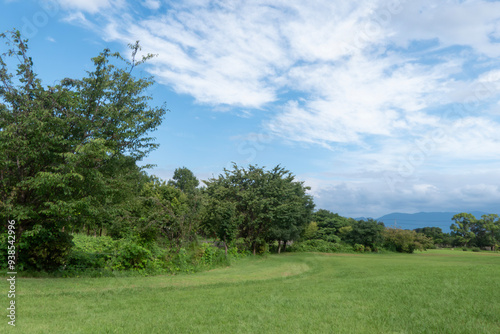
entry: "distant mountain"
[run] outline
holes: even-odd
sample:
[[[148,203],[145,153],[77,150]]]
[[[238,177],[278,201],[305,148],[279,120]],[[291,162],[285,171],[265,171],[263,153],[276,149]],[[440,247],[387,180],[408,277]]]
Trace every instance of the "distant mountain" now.
[[[450,232],[450,226],[453,222],[451,217],[461,212],[421,212],[412,214],[404,213],[391,213],[383,216],[375,220],[383,222],[386,227],[392,227],[396,226],[397,228],[408,229],[412,230],[416,228],[429,227],[440,227],[445,232]],[[474,211],[471,213],[477,218],[481,218],[482,215],[487,214],[486,212]]]

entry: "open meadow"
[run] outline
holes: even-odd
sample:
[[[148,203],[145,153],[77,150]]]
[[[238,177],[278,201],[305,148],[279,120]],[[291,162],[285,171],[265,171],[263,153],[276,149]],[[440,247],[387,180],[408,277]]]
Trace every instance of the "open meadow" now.
[[[16,296],[17,313],[16,328],[8,326],[6,316],[0,326],[1,333],[300,333],[500,333],[500,254],[484,252],[479,253],[445,250],[431,250],[414,254],[329,254],[295,253],[245,258],[228,267],[190,275],[110,278],[18,279]],[[1,300],[4,307],[8,302],[5,292]],[[4,292],[7,288],[4,280],[1,286]]]

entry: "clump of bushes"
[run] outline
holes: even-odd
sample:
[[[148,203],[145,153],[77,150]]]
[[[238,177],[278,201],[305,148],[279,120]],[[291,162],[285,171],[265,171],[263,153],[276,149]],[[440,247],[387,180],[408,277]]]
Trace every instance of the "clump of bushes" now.
[[[409,230],[405,230],[393,228],[387,228],[384,232],[384,247],[390,250],[402,253],[412,253],[416,250],[420,250],[422,251],[430,248],[433,244],[432,239],[414,231]]]
[[[346,252],[352,252],[353,248],[350,246],[338,243],[334,243],[330,242],[320,239],[311,239],[313,240],[308,240],[300,242],[297,242],[290,246],[290,251],[295,252],[321,252],[325,253]]]
[[[16,249],[18,256],[16,266],[17,270],[24,271],[56,270],[60,267],[66,265],[66,260],[74,244],[71,235],[65,232],[55,229],[52,230],[44,228],[40,225],[36,225],[33,229],[24,233],[21,240],[16,240]],[[0,235],[0,254],[2,258],[7,259],[8,240],[8,235],[4,233]],[[3,261],[0,266],[5,269],[7,265],[7,261]]]
[[[359,252],[364,252],[365,250],[365,246],[361,244],[356,244],[353,246],[354,250],[354,251]]]
[[[201,244],[194,242],[185,247],[177,249],[163,248],[156,243],[145,243],[138,239],[127,238],[115,240],[108,236],[96,237],[81,235],[75,235],[74,240],[75,245],[70,253],[68,263],[64,270],[67,275],[73,275],[79,273],[88,273],[97,272],[101,275],[110,274],[114,272],[133,271],[146,275],[151,274],[185,272],[192,272],[207,268],[228,264],[230,258],[239,256],[236,246],[229,248],[227,257],[224,250],[207,243]]]

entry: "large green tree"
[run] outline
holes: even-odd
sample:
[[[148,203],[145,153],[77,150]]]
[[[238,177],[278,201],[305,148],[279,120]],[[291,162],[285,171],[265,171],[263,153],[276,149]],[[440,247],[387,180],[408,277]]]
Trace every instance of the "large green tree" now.
[[[0,35],[7,47],[0,55],[0,214],[3,224],[8,218],[17,220],[17,238],[22,240],[22,234],[38,225],[44,232],[57,233],[69,227],[80,226],[85,223],[101,224],[112,204],[124,201],[123,184],[137,169],[136,162],[158,146],[148,134],[159,126],[166,111],[165,107],[150,107],[145,90],[154,83],[152,78],[136,78],[132,76],[133,69],[151,57],[151,55],[136,60],[140,44],[131,45],[132,60],[125,59],[118,53],[113,53],[106,49],[92,60],[94,67],[83,79],[63,79],[56,86],[45,86],[36,74],[32,59],[29,55],[27,41],[23,40],[18,30]]]
[[[254,254],[257,252],[258,247],[272,240],[278,240],[280,244],[298,238],[304,227],[309,221],[314,206],[311,196],[307,194],[308,187],[304,186],[303,182],[297,182],[291,172],[279,166],[269,170],[251,165],[247,168],[238,167],[235,163],[232,170],[225,169],[223,174],[204,182],[207,186],[205,190],[211,202],[206,217],[226,217],[218,223],[213,219],[206,219],[205,225],[213,224],[212,231],[219,231],[218,237],[222,239],[233,234],[234,221],[238,223],[237,237],[245,238]]]
[[[471,229],[477,220],[472,214],[468,213],[460,213],[453,216],[452,218],[453,222],[450,227],[452,236],[455,236],[456,240],[465,247],[467,247],[469,243],[475,236],[474,232],[471,231]]]
[[[343,217],[338,214],[339,213],[334,213],[328,210],[320,209],[314,213],[312,217],[312,220],[317,223],[318,230],[314,238],[333,242],[337,242],[345,229],[345,227],[353,225],[355,223],[355,219]],[[340,229],[344,228],[344,230]]]
[[[345,227],[340,229],[346,229],[346,232],[342,236],[342,240],[353,245],[357,244],[361,244],[365,246],[370,248],[375,249],[382,244],[383,240],[383,234],[385,227],[383,222],[379,222],[369,217],[367,220],[352,221],[349,230]]]
[[[499,218],[497,214],[485,214],[480,219],[475,221],[471,226],[471,230],[475,235],[474,242],[476,246],[483,247],[491,247],[493,251],[500,241],[498,238],[498,233],[500,230],[500,222]]]

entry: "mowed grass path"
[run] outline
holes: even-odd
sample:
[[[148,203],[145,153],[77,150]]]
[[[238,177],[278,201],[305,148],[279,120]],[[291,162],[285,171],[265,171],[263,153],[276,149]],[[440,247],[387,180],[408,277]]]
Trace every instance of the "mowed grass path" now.
[[[190,275],[116,278],[32,279],[19,279],[17,283],[17,319],[15,329],[7,325],[8,318],[4,315],[0,328],[0,333],[475,333],[500,333],[500,254],[439,250],[415,254],[286,254],[244,259],[230,267]],[[5,291],[0,299],[4,310],[9,305]],[[0,285],[3,291],[8,290],[5,282]]]

